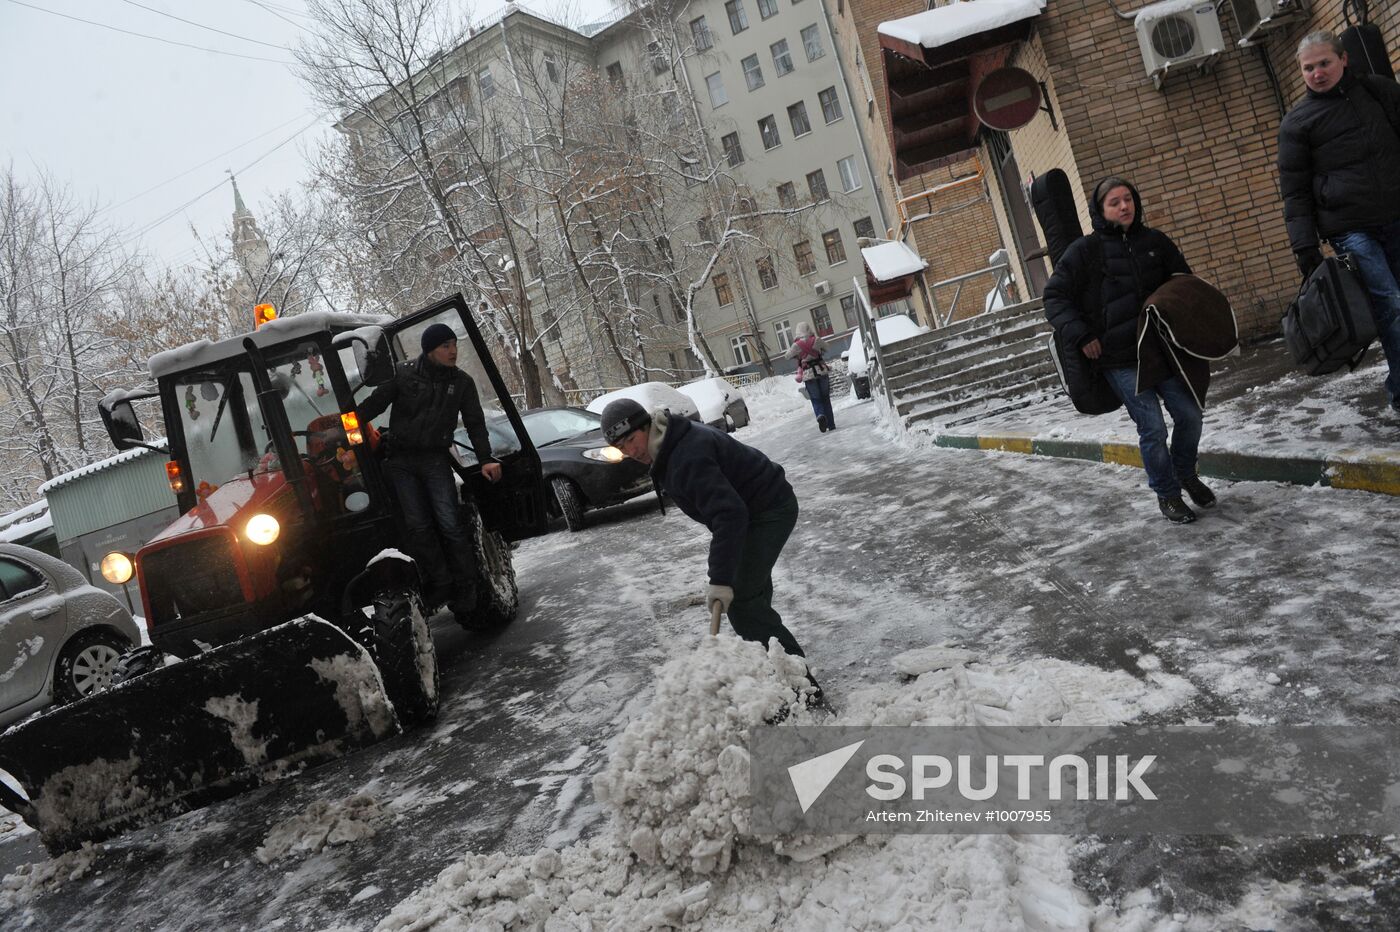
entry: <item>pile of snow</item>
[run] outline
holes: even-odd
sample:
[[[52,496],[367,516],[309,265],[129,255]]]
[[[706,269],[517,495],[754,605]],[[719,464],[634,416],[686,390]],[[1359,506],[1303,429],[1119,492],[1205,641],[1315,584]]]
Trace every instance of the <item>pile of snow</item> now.
[[[727,636],[708,641],[694,654],[676,656],[659,670],[653,704],[619,737],[609,764],[594,780],[595,794],[609,812],[609,825],[586,843],[521,855],[469,854],[391,912],[377,927],[382,932],[479,928],[496,930],[677,927],[692,923],[729,930],[840,928],[1080,929],[1122,920],[1106,905],[1097,907],[1072,881],[1072,839],[1059,836],[877,835],[823,840],[759,837],[748,833],[747,733],[793,697],[801,679],[801,663]],[[924,669],[913,682],[895,680],[851,694],[838,722],[842,725],[1115,724],[1177,704],[1194,692],[1189,682],[1152,670],[1140,677],[1057,661],[985,659],[949,646],[900,656],[894,667],[905,674]],[[787,721],[811,725],[813,716],[800,706]]]
[[[51,860],[22,865],[0,880],[0,909],[10,909],[27,904],[40,894],[57,890],[69,881],[80,879],[92,870],[94,861],[103,850],[103,846],[85,842],[81,848]]]
[[[790,373],[766,378],[744,388],[744,396],[750,415],[750,425],[768,424],[802,412],[811,412],[810,403],[799,392],[800,385]]]
[[[264,864],[288,857],[313,854],[329,846],[335,846],[372,837],[391,817],[375,797],[360,792],[338,802],[319,800],[312,803],[300,814],[272,826],[261,845],[255,852],[255,857]]]

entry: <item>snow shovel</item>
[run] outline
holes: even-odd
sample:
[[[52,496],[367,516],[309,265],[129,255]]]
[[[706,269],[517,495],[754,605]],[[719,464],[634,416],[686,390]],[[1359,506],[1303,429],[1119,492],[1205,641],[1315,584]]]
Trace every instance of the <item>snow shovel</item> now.
[[[39,716],[0,735],[0,768],[15,779],[25,796],[0,782],[0,802],[37,830],[50,854],[57,854],[207,805],[375,742],[399,730],[378,670],[367,651],[336,626],[315,618],[301,618],[144,675]]]
[[[719,632],[721,623],[721,618],[723,613],[719,602],[714,602],[711,607],[711,613],[710,636],[717,636]]]

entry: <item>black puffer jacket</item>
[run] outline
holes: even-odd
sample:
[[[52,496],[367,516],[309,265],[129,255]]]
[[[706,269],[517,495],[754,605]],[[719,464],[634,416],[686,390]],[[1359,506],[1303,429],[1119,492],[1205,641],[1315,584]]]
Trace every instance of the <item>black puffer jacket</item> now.
[[[436,365],[424,356],[398,365],[392,380],[378,387],[358,408],[358,416],[367,423],[392,405],[389,429],[392,449],[420,452],[449,450],[460,417],[467,430],[479,463],[493,462],[491,446],[477,389],[471,377],[460,369]]]
[[[709,561],[709,581],[716,585],[732,585],[736,576],[750,515],[783,503],[793,492],[782,467],[757,450],[731,438],[727,434],[685,418],[669,417],[651,472],[657,491],[663,489],[688,517],[706,526],[712,533]]]
[[[1400,83],[1371,75],[1354,77],[1348,69],[1334,88],[1321,94],[1310,89],[1285,117],[1279,130],[1278,161],[1285,216],[1291,248],[1297,252],[1317,247],[1320,238],[1377,226],[1400,218]]]
[[[1136,209],[1134,222],[1126,232],[1104,218],[1100,204],[1090,204],[1094,232],[1078,239],[1062,255],[1044,291],[1044,312],[1052,325],[1069,343],[1081,348],[1095,338],[1102,343],[1101,365],[1107,368],[1131,367],[1137,364],[1137,320],[1145,299],[1173,274],[1190,274],[1190,269],[1177,246],[1163,233],[1144,225],[1139,193],[1131,185]],[[1097,237],[1099,247],[1096,251],[1091,239]]]

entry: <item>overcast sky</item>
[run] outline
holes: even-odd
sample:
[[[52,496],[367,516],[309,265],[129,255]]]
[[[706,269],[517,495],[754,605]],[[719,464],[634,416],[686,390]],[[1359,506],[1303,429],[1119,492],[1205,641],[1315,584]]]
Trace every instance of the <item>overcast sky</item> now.
[[[234,204],[225,169],[235,170],[245,200],[256,214],[259,202],[304,180],[307,153],[329,132],[330,118],[319,111],[295,73],[290,50],[308,20],[301,0],[0,0],[0,156],[28,181],[42,168],[106,210],[104,216],[162,260],[178,265],[199,255],[191,224],[205,237],[223,234]],[[611,0],[572,0],[585,21],[606,15]],[[503,5],[497,0],[481,0],[473,5],[478,20],[495,13]],[[558,17],[562,6],[553,0],[539,0],[527,6]]]

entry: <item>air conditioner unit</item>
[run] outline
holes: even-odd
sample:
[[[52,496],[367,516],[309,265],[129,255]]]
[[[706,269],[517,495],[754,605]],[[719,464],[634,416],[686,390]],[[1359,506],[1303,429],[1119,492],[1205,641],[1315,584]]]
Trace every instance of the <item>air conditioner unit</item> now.
[[[1190,66],[1202,71],[1210,68],[1224,49],[1225,44],[1215,7],[1210,0],[1169,0],[1144,7],[1135,17],[1135,26],[1145,67],[1159,90],[1169,73]]]
[[[1241,47],[1246,47],[1255,43],[1257,37],[1267,32],[1288,26],[1294,17],[1307,12],[1306,0],[1229,0],[1241,39],[1236,43]]]
[[[817,295],[825,297],[830,295],[831,291],[831,286],[829,281],[823,280],[815,283],[815,291]]]

